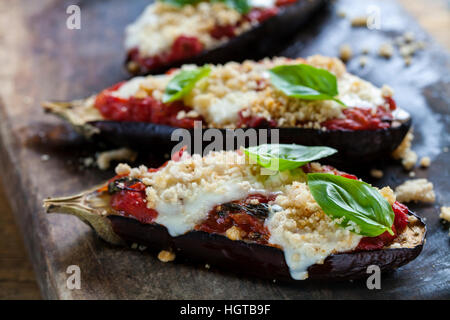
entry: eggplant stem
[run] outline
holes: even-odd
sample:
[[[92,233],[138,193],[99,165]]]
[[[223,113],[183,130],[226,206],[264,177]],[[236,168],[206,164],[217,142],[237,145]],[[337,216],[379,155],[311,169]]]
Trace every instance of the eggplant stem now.
[[[41,104],[45,111],[56,115],[72,124],[76,131],[88,138],[101,131],[88,122],[94,121],[103,120],[102,116],[97,109],[93,107],[93,99],[96,97],[91,97],[84,100],[75,100],[67,102],[58,102],[46,101]]]
[[[115,244],[124,244],[124,241],[113,231],[111,223],[107,217],[109,204],[94,193],[98,188],[79,194],[71,196],[45,199],[43,205],[47,213],[62,213],[74,215],[93,228],[101,238],[110,243]]]

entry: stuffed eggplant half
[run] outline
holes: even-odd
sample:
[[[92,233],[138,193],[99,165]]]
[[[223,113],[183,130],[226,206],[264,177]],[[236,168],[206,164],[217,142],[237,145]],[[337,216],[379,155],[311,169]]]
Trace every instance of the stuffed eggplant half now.
[[[178,128],[193,130],[197,123],[202,129],[217,128],[223,132],[261,128],[277,129],[279,141],[271,141],[277,143],[295,143],[305,145],[325,145],[338,149],[341,159],[372,160],[389,154],[400,144],[412,124],[408,112],[396,107],[391,89],[387,86],[379,88],[347,72],[345,66],[339,59],[320,56],[293,59],[283,58],[265,59],[259,62],[247,61],[240,63],[230,62],[224,65],[198,67],[187,65],[162,75],[135,78],[115,85],[87,99],[69,102],[44,102],[45,109],[66,119],[85,135],[100,140],[139,149],[149,143],[164,145],[169,152],[178,141],[171,142],[172,133]]]
[[[227,61],[255,57],[261,57],[271,54],[277,48],[276,41],[284,40],[295,33],[302,24],[306,22],[312,14],[325,4],[326,0],[229,0],[225,1],[177,0],[161,0],[149,5],[138,19],[126,28],[125,41],[125,47],[127,51],[126,67],[129,72],[136,75],[161,72],[184,63],[223,63]]]
[[[368,265],[378,265],[382,271],[392,270],[409,262],[418,256],[424,243],[426,229],[424,223],[404,205],[396,201],[393,191],[388,187],[377,189],[351,175],[313,161],[331,154],[336,150],[326,147],[279,145],[266,145],[235,151],[212,152],[203,157],[181,151],[159,169],[149,169],[144,166],[132,168],[125,164],[117,165],[116,176],[103,185],[75,196],[45,200],[46,211],[73,214],[92,226],[103,239],[114,244],[138,243],[155,250],[161,250],[170,255],[268,279],[291,281],[307,279],[353,279],[365,276]]]

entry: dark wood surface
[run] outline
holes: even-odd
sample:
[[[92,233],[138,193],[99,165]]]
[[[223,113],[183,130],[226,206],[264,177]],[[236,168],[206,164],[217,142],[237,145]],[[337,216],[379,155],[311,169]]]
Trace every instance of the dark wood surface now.
[[[0,119],[0,163],[3,169],[2,179],[34,266],[43,297],[59,299],[160,298],[255,298],[278,299],[321,298],[450,298],[449,246],[446,227],[438,219],[439,205],[449,205],[449,153],[442,153],[442,147],[450,145],[448,57],[392,0],[375,2],[382,8],[383,30],[375,31],[350,28],[347,21],[330,12],[317,21],[310,33],[315,39],[300,34],[296,42],[282,53],[293,56],[317,53],[336,55],[342,41],[358,46],[365,43],[373,47],[371,58],[377,61],[360,70],[356,58],[349,63],[350,70],[378,84],[389,83],[396,89],[398,103],[413,113],[417,135],[415,147],[419,154],[432,156],[433,165],[429,170],[416,169],[417,177],[427,177],[435,183],[438,201],[433,205],[412,205],[417,212],[428,219],[429,235],[423,254],[409,265],[383,278],[382,291],[368,291],[363,282],[325,284],[305,282],[297,286],[281,285],[189,265],[160,263],[155,257],[147,253],[109,246],[97,238],[89,228],[72,216],[44,215],[41,200],[48,196],[72,194],[101,181],[112,174],[93,169],[83,170],[79,168],[79,158],[92,154],[92,147],[83,145],[76,135],[57,120],[41,113],[38,102],[48,99],[66,100],[86,96],[126,77],[122,67],[122,27],[133,20],[147,1],[77,1],[82,9],[82,29],[78,31],[65,29],[65,9],[72,1],[0,2],[0,36],[2,69],[0,73],[1,86]],[[374,52],[379,44],[407,30],[412,31],[429,42],[429,47],[415,58],[411,68],[405,68],[397,56],[388,61],[379,60]],[[384,179],[373,183],[396,186],[408,176],[398,165],[388,163]],[[67,290],[65,268],[74,264],[81,267],[82,290]],[[368,1],[342,1],[337,4],[350,14],[364,14]],[[44,153],[51,157],[48,161],[41,160]]]
[[[22,237],[15,224],[12,212],[2,187],[0,183],[0,299],[39,299],[40,295],[34,273],[30,262],[26,254]]]

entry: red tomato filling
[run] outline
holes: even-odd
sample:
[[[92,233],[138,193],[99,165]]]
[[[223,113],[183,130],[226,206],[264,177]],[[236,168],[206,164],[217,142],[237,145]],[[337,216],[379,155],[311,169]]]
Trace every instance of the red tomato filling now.
[[[235,36],[235,27],[231,25],[219,26],[221,25],[217,25],[210,31],[210,34],[213,38],[217,39],[221,39],[225,37],[227,38],[231,38]]]
[[[207,219],[195,227],[196,230],[203,231],[208,233],[225,234],[228,229],[235,226],[242,230],[241,238],[244,240],[248,240],[263,244],[267,244],[270,237],[269,231],[264,225],[265,218],[268,217],[263,213],[266,211],[264,204],[274,200],[275,196],[266,196],[259,194],[254,194],[247,197],[246,199],[216,206],[209,213]],[[253,205],[249,204],[249,200],[256,199],[261,203],[258,205]],[[248,212],[256,212],[251,214]]]
[[[256,242],[262,244],[267,244],[270,237],[270,232],[264,225],[268,212],[266,204],[271,201],[275,201],[276,195],[271,195],[267,196],[259,194],[253,194],[244,199],[215,206],[208,214],[207,218],[201,223],[195,226],[195,230],[203,231],[208,233],[225,234],[227,230],[235,226],[242,230],[241,239]],[[145,185],[141,182],[136,182],[119,191],[112,194],[110,204],[112,208],[125,216],[132,216],[142,223],[152,223],[156,218],[158,214],[156,210],[147,208],[146,203]],[[408,223],[408,207],[396,201],[392,206],[395,216],[392,228],[394,235],[390,235],[387,231],[376,237],[363,237],[354,251],[364,251],[381,249],[392,242],[406,227]],[[357,179],[357,177],[337,170],[330,166],[323,166],[322,172],[330,172],[351,179]],[[182,154],[186,150],[183,149],[173,155],[173,161],[178,161]],[[310,163],[302,167],[304,173],[313,172]],[[110,183],[124,177],[124,175],[119,175],[108,181]],[[260,204],[251,204],[251,199],[257,199]],[[154,172],[165,166],[165,164],[158,169],[149,169],[150,172]],[[107,191],[106,187],[98,190],[100,192]]]
[[[389,128],[393,119],[392,111],[396,108],[394,100],[390,98],[386,99],[386,100],[390,107],[388,111],[383,107],[378,107],[376,113],[373,115],[370,109],[355,107],[350,107],[343,110],[344,119],[332,119],[321,123],[322,126],[330,130],[372,130]]]
[[[262,22],[274,16],[279,12],[279,8],[277,7],[273,7],[271,8],[254,8],[246,15],[244,19],[248,21],[253,21]]]
[[[344,109],[343,112],[345,118],[341,119],[332,119],[321,123],[321,125],[329,130],[372,130],[389,128],[393,119],[393,116],[391,111],[396,109],[395,101],[391,98],[385,98],[389,106],[389,110],[387,110],[383,107],[378,107],[376,113],[373,115],[370,109],[355,107],[349,107]],[[253,116],[244,116],[243,111],[239,111],[238,118],[237,127],[260,128],[277,127],[277,122],[274,120],[269,120],[263,117]]]
[[[166,104],[151,97],[139,98],[132,97],[125,99],[111,95],[111,93],[119,89],[123,82],[102,91],[97,97],[95,101],[95,106],[100,112],[105,119],[117,121],[126,121],[147,122],[168,125],[183,128],[193,128],[196,120],[202,121],[202,117],[199,116],[194,118],[188,117],[177,119],[177,115],[181,111],[189,112],[191,109],[179,101]]]
[[[147,208],[146,203],[146,195],[145,190],[146,186],[140,181],[128,186],[125,183],[123,190],[112,193],[110,202],[111,208],[126,216],[131,216],[143,223],[152,223],[159,213],[156,210]],[[120,179],[127,177],[127,175],[116,175],[115,177],[109,180],[105,186],[97,190],[97,192],[107,192],[110,184]],[[179,161],[182,155],[186,151],[186,147],[182,147],[178,152],[174,153],[171,160],[175,161]],[[156,172],[163,168],[168,164],[166,162],[158,168],[149,168],[148,172]]]
[[[128,53],[128,59],[137,63],[140,67],[145,69],[141,71],[149,71],[175,62],[193,57],[199,54],[204,50],[204,46],[197,37],[183,36],[183,35],[176,38],[169,51],[158,55],[152,56],[141,56],[138,48],[131,49]]]
[[[347,172],[340,171],[333,167],[328,165],[324,165],[323,164],[321,173],[331,173],[350,179],[358,180],[357,176],[351,174],[345,173]],[[301,167],[304,173],[311,173],[318,172],[317,170],[313,170],[311,164],[309,163]]]
[[[276,6],[280,7],[283,6],[289,5],[294,3],[298,1],[299,0],[277,0],[276,2]]]
[[[277,122],[274,120],[269,120],[263,117],[251,116],[245,116],[243,115],[243,111],[239,111],[238,116],[238,121],[236,125],[239,128],[245,127],[250,128],[273,128],[277,126]]]
[[[126,189],[115,193],[111,197],[110,204],[112,208],[125,216],[131,216],[135,218],[142,223],[151,223],[156,218],[158,214],[156,210],[147,208],[146,202],[145,185],[141,182],[137,182]]]
[[[396,201],[392,206],[395,215],[394,222],[392,226],[392,230],[394,233],[394,235],[390,235],[387,231],[380,235],[376,237],[365,237],[361,239],[358,245],[355,250],[357,251],[370,250],[374,250],[381,249],[392,242],[406,227],[408,223],[408,208],[404,205]]]

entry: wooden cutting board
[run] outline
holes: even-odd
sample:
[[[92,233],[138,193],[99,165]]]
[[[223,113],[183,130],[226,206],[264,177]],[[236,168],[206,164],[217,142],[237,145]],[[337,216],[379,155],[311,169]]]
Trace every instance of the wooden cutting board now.
[[[304,56],[317,53],[336,56],[341,43],[350,43],[358,54],[364,46],[370,49],[368,64],[362,69],[357,56],[347,64],[351,71],[379,85],[387,82],[395,89],[398,104],[413,113],[416,136],[413,148],[422,156],[432,157],[432,166],[428,169],[415,169],[416,177],[428,177],[435,185],[437,200],[434,205],[410,205],[414,210],[427,219],[428,239],[423,252],[415,261],[382,278],[382,289],[373,291],[367,289],[364,281],[333,283],[302,282],[295,286],[262,281],[199,266],[160,262],[150,253],[110,246],[96,237],[88,227],[72,216],[45,215],[41,202],[45,197],[73,194],[102,181],[113,173],[81,168],[82,159],[94,155],[95,147],[85,143],[61,121],[43,113],[38,103],[43,100],[64,100],[85,97],[128,76],[122,68],[123,54],[123,28],[137,17],[148,1],[18,1],[0,2],[0,84],[0,164],[3,170],[2,179],[25,240],[44,298],[59,299],[165,299],[169,298],[204,299],[274,299],[433,298],[450,298],[450,255],[447,226],[439,221],[438,214],[440,205],[450,205],[449,153],[442,150],[450,145],[450,117],[449,58],[447,53],[433,42],[394,1],[341,0],[334,7],[318,16],[279,55]],[[406,67],[396,50],[393,58],[388,60],[377,57],[376,52],[382,43],[393,39],[405,31],[410,31],[429,44],[426,49],[416,54],[410,67]],[[336,11],[345,11],[349,17],[365,14],[368,5],[377,5],[381,15],[381,31],[350,27],[349,19],[337,16]],[[398,185],[409,176],[396,162],[388,161],[378,166],[386,171],[383,179],[371,182],[377,185]],[[75,3],[81,7],[82,21],[81,30],[67,30],[66,25],[66,7]],[[67,267],[77,264],[81,271],[81,290],[67,289]],[[354,165],[354,169],[364,177],[366,172]],[[155,161],[145,157],[144,162]]]

